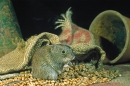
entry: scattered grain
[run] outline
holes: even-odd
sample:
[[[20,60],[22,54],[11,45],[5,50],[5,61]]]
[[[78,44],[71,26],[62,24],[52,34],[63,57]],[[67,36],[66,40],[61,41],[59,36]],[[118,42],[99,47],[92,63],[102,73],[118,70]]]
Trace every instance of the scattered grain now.
[[[80,64],[74,63],[72,63],[72,65],[65,68],[65,69],[59,76],[57,80],[58,81],[51,80],[47,80],[37,79],[33,78],[29,70],[27,71],[21,72],[20,75],[13,78],[8,79],[4,80],[1,80],[0,82],[0,86],[2,85],[5,86],[3,85],[16,86],[71,86],[69,85],[74,86],[85,86],[96,83],[100,83],[107,82],[117,77],[121,76],[121,75],[117,69],[116,71],[110,70],[106,70],[103,68],[99,70],[98,70],[92,65],[88,65],[84,63],[78,63]]]

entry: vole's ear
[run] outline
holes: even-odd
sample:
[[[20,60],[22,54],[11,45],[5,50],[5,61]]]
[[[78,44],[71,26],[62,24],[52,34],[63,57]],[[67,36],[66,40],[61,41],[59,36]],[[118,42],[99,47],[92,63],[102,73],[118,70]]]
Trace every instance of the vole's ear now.
[[[49,45],[50,43],[48,40],[44,39],[41,45],[42,46]]]

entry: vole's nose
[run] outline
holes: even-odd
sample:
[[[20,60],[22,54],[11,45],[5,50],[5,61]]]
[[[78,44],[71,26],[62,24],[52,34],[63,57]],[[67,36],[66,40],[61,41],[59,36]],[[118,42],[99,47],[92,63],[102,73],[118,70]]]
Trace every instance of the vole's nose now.
[[[75,56],[71,56],[71,60],[74,60],[75,58]]]

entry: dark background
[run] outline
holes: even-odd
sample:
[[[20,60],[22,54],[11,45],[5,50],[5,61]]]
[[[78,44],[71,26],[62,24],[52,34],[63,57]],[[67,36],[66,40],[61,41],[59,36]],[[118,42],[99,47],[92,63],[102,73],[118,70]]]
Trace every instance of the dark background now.
[[[72,7],[73,14],[72,17],[72,21],[79,26],[80,26],[87,29],[89,28],[89,26],[94,18],[100,13],[106,10],[114,10],[119,12],[125,16],[129,17],[130,19],[130,3],[125,1],[125,0],[120,1],[118,0],[12,0],[12,1],[20,27],[22,34],[24,39],[26,39],[35,34],[38,34],[45,31],[57,34],[59,34],[61,30],[60,29],[54,30],[55,25],[54,24],[55,21],[59,18],[61,13],[65,13],[68,8],[71,7]]]

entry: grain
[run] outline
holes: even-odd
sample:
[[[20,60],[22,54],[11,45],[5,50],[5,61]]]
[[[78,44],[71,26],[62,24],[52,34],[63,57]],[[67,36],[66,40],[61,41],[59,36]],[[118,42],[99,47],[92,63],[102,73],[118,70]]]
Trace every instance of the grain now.
[[[51,80],[43,80],[39,78],[36,78],[38,79],[32,77],[31,72],[30,70],[26,71],[20,72],[20,75],[13,78],[8,79],[4,80],[1,80],[0,82],[0,86],[2,85],[4,86],[8,85],[13,86],[86,86],[92,84],[98,83],[102,83],[107,82],[117,77],[121,76],[121,73],[120,75],[119,70],[113,71],[115,70],[107,70],[103,68],[101,69],[100,70],[95,68],[95,66],[86,64],[87,63],[80,63],[76,64],[74,63],[70,66],[66,67],[64,71],[59,75],[57,81]]]

